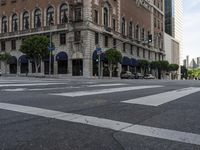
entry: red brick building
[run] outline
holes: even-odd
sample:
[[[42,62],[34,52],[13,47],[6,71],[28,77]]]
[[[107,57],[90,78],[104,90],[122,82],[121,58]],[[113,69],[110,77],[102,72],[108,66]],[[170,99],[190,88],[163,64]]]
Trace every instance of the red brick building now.
[[[8,73],[19,74],[23,74],[28,67],[30,74],[35,72],[34,64],[23,54],[18,50],[22,42],[26,37],[37,34],[38,35],[45,35],[49,37],[49,33],[52,32],[52,39],[56,49],[53,53],[52,74],[57,75],[63,74],[66,76],[80,76],[89,77],[97,75],[98,73],[95,48],[98,46],[104,51],[110,48],[116,47],[124,56],[122,61],[115,70],[114,75],[118,76],[122,69],[125,70],[135,71],[135,64],[138,59],[146,59],[150,61],[162,59],[164,55],[163,50],[163,15],[157,17],[157,6],[146,0],[61,0],[63,1],[53,0],[0,0],[0,53],[8,52],[13,56],[9,62]],[[48,74],[49,70],[49,63],[48,59],[44,59],[41,63],[41,74]],[[106,76],[108,75],[108,69],[105,61],[101,61],[101,75]],[[5,71],[5,67],[1,64],[2,71]],[[160,0],[159,3],[159,7],[164,3]],[[154,26],[154,21],[161,27]],[[50,21],[52,25],[50,26]]]

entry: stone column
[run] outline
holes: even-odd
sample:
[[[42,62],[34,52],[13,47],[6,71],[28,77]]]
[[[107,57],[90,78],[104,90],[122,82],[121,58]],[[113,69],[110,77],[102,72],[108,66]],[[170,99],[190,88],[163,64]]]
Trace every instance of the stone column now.
[[[90,78],[92,74],[91,63],[91,59],[85,58],[83,61],[83,76],[87,78]]]
[[[68,74],[71,74],[72,77],[72,59],[68,59]]]

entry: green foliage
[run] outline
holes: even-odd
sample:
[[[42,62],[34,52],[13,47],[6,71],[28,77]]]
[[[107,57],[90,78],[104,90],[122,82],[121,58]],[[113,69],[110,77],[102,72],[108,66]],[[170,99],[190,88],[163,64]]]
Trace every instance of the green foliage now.
[[[0,60],[4,62],[7,62],[8,60],[11,56],[9,53],[2,53],[4,54],[0,54]]]
[[[40,36],[36,35],[31,37],[30,37],[24,40],[20,48],[20,51],[28,56],[29,58],[34,59],[41,59],[49,55],[48,49],[49,39],[45,36]]]
[[[139,60],[139,66],[144,69],[148,67],[150,63],[146,60]]]
[[[196,69],[192,70],[189,70],[188,72],[188,76],[191,78],[196,78],[200,77],[200,69]]]
[[[107,60],[108,60],[108,63],[112,64],[116,64],[121,61],[122,57],[122,56],[121,52],[115,49],[110,49],[105,52]]]
[[[150,63],[150,67],[153,69],[157,69],[160,68],[160,62],[158,61],[153,61]]]
[[[113,70],[117,68],[117,63],[121,61],[122,60],[122,56],[121,52],[115,49],[110,49],[105,52],[107,61],[108,61],[108,66],[110,74],[110,77],[112,77],[112,74]]]
[[[175,64],[171,64],[168,66],[170,72],[171,71],[177,71],[179,69],[179,65]]]
[[[167,71],[168,70],[169,62],[167,61],[159,61],[160,65],[160,66],[159,70],[160,69],[163,71]]]

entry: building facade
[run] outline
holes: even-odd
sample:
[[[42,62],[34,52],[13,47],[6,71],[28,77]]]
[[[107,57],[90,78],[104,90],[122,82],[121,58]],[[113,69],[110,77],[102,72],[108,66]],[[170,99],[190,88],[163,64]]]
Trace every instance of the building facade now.
[[[162,0],[147,1],[147,0],[78,0],[7,0],[0,0],[0,53],[9,52],[12,56],[8,61],[8,66],[6,70],[2,62],[1,65],[1,70],[9,74],[24,74],[28,68],[30,74],[35,74],[35,68],[34,63],[18,50],[23,40],[33,35],[43,35],[51,38],[55,46],[53,53],[51,69],[53,75],[78,76],[90,77],[98,75],[98,71],[97,52],[94,50],[98,47],[105,51],[111,48],[115,48],[121,52],[123,56],[122,62],[118,64],[119,68],[114,71],[113,75],[118,76],[122,70],[128,70],[132,71],[136,69],[136,62],[140,59],[146,59],[150,61],[159,60],[163,60],[165,55],[164,48],[164,39],[163,28],[164,16],[163,9],[164,5]],[[40,74],[49,74],[49,59],[47,58],[41,61]],[[107,65],[102,56],[101,63],[101,76],[109,76]]]
[[[170,57],[174,57],[180,61],[177,64],[181,65],[180,64],[181,56],[183,45],[183,8],[182,0],[165,0],[165,32],[167,35],[165,36],[165,47],[166,51],[169,50],[169,51],[165,53],[169,55],[165,57],[169,59],[167,59],[170,63],[174,63],[170,61],[173,59]],[[177,49],[171,50],[171,45],[167,44],[166,43],[170,40],[171,40],[173,44],[174,39],[179,45],[179,52],[175,52],[177,51]],[[178,54],[175,56],[173,55]]]

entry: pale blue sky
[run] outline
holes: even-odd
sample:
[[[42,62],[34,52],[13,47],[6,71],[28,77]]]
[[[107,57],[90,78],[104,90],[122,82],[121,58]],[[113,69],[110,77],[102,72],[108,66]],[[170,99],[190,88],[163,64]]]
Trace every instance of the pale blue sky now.
[[[184,44],[182,56],[184,59],[186,55],[189,55],[191,60],[191,58],[193,58],[200,57],[200,0],[183,0],[184,6],[184,22],[183,20],[184,28],[184,41],[183,46]]]

